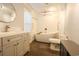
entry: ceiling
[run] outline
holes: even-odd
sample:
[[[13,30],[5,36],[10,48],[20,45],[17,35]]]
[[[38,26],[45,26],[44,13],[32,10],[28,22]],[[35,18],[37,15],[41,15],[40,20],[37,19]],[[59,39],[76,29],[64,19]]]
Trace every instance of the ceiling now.
[[[56,8],[58,10],[62,10],[66,9],[66,4],[62,3],[30,3],[30,4],[35,11],[39,13],[43,11],[45,9],[43,8],[49,7]]]

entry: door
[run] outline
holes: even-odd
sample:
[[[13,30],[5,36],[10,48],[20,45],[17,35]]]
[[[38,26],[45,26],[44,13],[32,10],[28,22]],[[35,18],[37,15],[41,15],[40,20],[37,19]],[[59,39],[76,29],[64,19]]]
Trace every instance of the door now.
[[[15,56],[16,54],[16,44],[17,43],[13,42],[12,43],[7,45],[3,47],[3,56]]]

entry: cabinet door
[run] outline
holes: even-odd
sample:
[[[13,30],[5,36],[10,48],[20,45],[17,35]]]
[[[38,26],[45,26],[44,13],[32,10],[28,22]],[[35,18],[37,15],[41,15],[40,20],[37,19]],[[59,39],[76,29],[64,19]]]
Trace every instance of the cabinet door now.
[[[24,43],[24,53],[28,53],[26,52],[30,51],[30,49],[29,44],[27,40],[25,40]]]
[[[15,56],[16,54],[16,43],[12,43],[10,44],[9,44],[3,47],[3,56]]]
[[[24,54],[28,53],[26,52],[29,51],[29,43],[30,45],[29,40],[30,42],[28,34],[29,33],[25,33],[23,37],[24,37]]]
[[[17,41],[16,51],[16,55],[19,56],[25,55],[24,54],[24,48],[23,43],[24,45],[24,40],[20,39],[21,40]]]

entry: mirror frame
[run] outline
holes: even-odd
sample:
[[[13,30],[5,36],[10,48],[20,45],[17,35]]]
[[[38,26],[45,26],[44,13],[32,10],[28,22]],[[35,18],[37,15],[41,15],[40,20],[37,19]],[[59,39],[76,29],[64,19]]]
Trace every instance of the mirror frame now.
[[[0,22],[4,22],[4,23],[10,23],[10,22],[13,22],[15,19],[16,18],[16,10],[14,6],[12,3],[0,3],[0,5],[2,5],[1,7],[3,7],[4,6],[5,8],[8,8],[9,10],[11,10],[11,13],[13,13],[14,14],[14,20],[9,21],[8,22],[2,19],[2,20],[0,20]],[[8,6],[10,6],[9,8]],[[9,5],[8,5],[9,4]],[[6,5],[7,5],[7,6]],[[11,7],[11,8],[10,7]],[[8,11],[8,10],[7,11]],[[8,12],[9,13],[9,12]],[[8,15],[8,14],[7,15]],[[12,14],[11,15],[12,15]],[[6,19],[7,19],[7,18]]]

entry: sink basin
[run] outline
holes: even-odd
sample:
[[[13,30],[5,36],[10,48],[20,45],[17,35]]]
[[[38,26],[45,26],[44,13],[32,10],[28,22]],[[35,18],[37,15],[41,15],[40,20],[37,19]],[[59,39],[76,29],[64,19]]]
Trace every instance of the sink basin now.
[[[49,38],[50,43],[56,43],[60,44],[60,39],[53,38]]]

